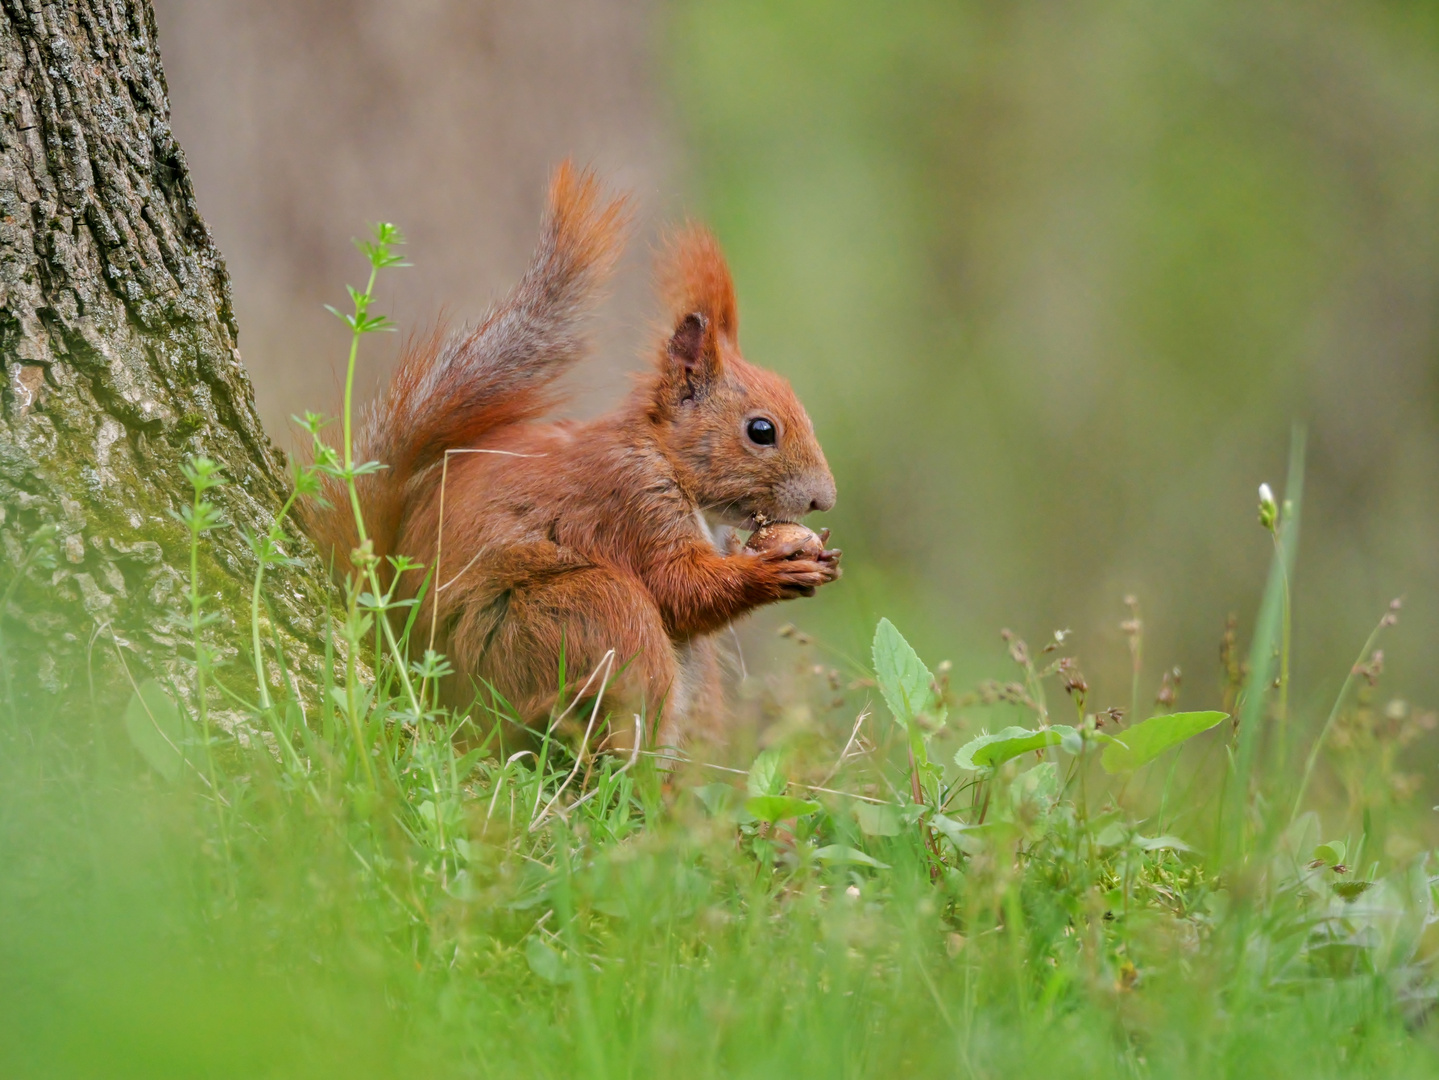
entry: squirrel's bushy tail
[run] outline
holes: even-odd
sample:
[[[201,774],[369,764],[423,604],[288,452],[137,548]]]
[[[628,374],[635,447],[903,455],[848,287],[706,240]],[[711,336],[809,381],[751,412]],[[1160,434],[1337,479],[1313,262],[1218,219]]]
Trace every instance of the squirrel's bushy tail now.
[[[447,449],[467,446],[494,429],[539,415],[553,402],[552,383],[583,355],[587,343],[581,326],[620,256],[630,212],[625,197],[607,197],[594,173],[565,162],[552,175],[541,238],[530,267],[512,291],[477,326],[443,337],[438,333],[407,346],[386,392],[365,412],[356,435],[356,461],[380,461],[386,469],[360,478],[358,484],[366,527],[377,556],[391,555],[403,521],[407,489],[415,478],[440,461]],[[357,536],[348,496],[340,490],[326,492],[330,507],[311,511],[307,527],[325,557],[332,557],[338,573],[348,572]]]

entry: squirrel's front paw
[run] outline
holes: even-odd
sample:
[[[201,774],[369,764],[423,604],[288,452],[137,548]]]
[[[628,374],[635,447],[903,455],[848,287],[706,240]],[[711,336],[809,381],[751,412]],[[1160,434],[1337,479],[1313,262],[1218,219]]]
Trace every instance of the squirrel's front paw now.
[[[813,596],[817,587],[837,580],[843,574],[838,562],[842,553],[838,548],[825,550],[814,560],[791,560],[786,562],[781,573],[783,595],[785,599]]]
[[[786,551],[782,547],[758,556],[775,588],[778,600],[812,596],[818,587],[838,579],[843,574],[839,562],[842,552],[838,548],[822,550],[811,558]]]
[[[841,573],[838,563],[842,551],[823,547],[829,536],[828,528],[816,534],[798,523],[780,522],[766,525],[756,531],[745,545],[744,553],[755,559],[757,573],[764,582],[769,599],[781,600],[813,595],[819,586],[837,579]]]

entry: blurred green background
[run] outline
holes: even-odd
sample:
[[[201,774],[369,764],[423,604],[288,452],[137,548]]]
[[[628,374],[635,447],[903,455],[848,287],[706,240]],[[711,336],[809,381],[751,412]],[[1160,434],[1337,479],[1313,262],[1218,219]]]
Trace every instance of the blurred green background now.
[[[1180,665],[1189,704],[1216,702],[1218,642],[1230,611],[1247,634],[1270,551],[1255,515],[1257,483],[1282,485],[1291,421],[1309,426],[1308,495],[1296,588],[1298,691],[1331,695],[1391,596],[1406,595],[1407,612],[1385,645],[1394,691],[1439,696],[1439,327],[1439,6],[1420,4],[1245,3],[754,3],[682,4],[666,55],[686,145],[686,175],[729,249],[742,297],[742,337],[750,356],[789,372],[809,407],[839,480],[841,499],[830,520],[847,551],[847,579],[796,618],[822,618],[860,654],[877,614],[890,614],[934,656],[953,655],[960,672],[1007,675],[997,631],[1007,625],[1035,640],[1070,626],[1101,705],[1128,703],[1123,596],[1136,594],[1145,616],[1150,689],[1163,666]]]
[[[382,305],[407,327],[474,316],[524,268],[548,168],[568,154],[592,161],[640,200],[641,234],[599,329],[601,361],[578,380],[580,409],[593,412],[615,398],[648,341],[647,249],[661,223],[689,212],[712,221],[735,265],[747,354],[793,377],[839,478],[840,506],[828,519],[847,554],[847,578],[817,599],[764,614],[746,641],[749,668],[763,666],[775,624],[793,619],[861,658],[877,615],[889,614],[931,659],[953,658],[959,681],[1011,673],[997,633],[1005,625],[1036,641],[1068,626],[1100,706],[1129,702],[1124,595],[1139,597],[1146,625],[1146,695],[1172,664],[1185,672],[1181,706],[1216,701],[1218,641],[1231,611],[1246,641],[1270,551],[1256,520],[1256,485],[1280,485],[1293,421],[1309,426],[1308,497],[1296,587],[1296,692],[1307,713],[1322,712],[1391,597],[1407,597],[1402,623],[1386,640],[1388,691],[1439,704],[1439,208],[1439,5],[1395,2],[1217,2],[1041,4],[553,0],[525,4],[351,0],[339,21],[325,0],[157,0],[178,136],[190,157],[200,201],[233,272],[242,345],[265,417],[283,444],[290,413],[334,405],[341,330],[322,309],[360,269],[347,241],[370,219],[404,224],[415,268],[394,277]],[[371,381],[383,378],[387,354],[367,356]]]

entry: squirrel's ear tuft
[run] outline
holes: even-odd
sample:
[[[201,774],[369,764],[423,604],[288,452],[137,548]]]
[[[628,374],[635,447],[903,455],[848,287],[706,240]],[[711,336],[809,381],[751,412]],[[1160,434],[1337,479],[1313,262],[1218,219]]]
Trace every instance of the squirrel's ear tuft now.
[[[691,225],[670,239],[661,264],[659,278],[661,294],[677,327],[693,312],[704,316],[706,336],[713,334],[735,344],[737,332],[737,311],[733,284],[727,263],[713,234],[703,227]]]

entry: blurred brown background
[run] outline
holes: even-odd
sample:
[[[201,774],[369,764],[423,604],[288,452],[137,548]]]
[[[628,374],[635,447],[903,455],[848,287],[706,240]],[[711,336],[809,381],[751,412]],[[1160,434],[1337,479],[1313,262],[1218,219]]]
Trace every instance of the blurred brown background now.
[[[1296,589],[1296,700],[1316,724],[1391,596],[1408,597],[1402,624],[1385,639],[1389,671],[1381,690],[1439,704],[1439,4],[1395,0],[991,5],[963,0],[572,2],[156,0],[177,136],[188,153],[201,205],[232,270],[242,346],[265,419],[283,445],[290,412],[334,408],[344,333],[324,310],[363,269],[348,240],[382,216],[406,228],[414,267],[390,275],[380,308],[414,329],[440,312],[471,319],[524,268],[550,167],[571,153],[638,194],[642,224],[578,399],[583,412],[608,405],[644,343],[649,310],[647,250],[658,221],[692,210],[713,223],[735,266],[747,354],[789,376],[809,408],[838,478],[840,504],[827,521],[846,550],[847,578],[814,600],[765,614],[757,628],[794,618],[861,660],[877,616],[889,614],[931,660],[953,657],[958,681],[1011,674],[996,631],[1009,625],[1035,641],[1070,626],[1098,707],[1130,698],[1122,597],[1137,593],[1146,612],[1146,696],[1171,664],[1185,669],[1185,707],[1217,700],[1217,643],[1231,611],[1245,643],[1271,552],[1254,519],[1257,483],[1282,484],[1292,420],[1309,425],[1308,498]],[[399,342],[370,340],[364,366],[372,387]]]
[[[202,210],[229,265],[245,361],[252,374],[260,413],[281,446],[292,447],[288,417],[307,408],[335,412],[347,333],[323,305],[343,306],[345,282],[363,285],[364,264],[349,242],[371,222],[390,219],[403,227],[412,267],[383,278],[380,308],[400,322],[401,335],[366,341],[363,374],[367,393],[388,367],[404,333],[445,314],[453,321],[473,319],[524,270],[534,240],[548,171],[567,154],[598,166],[614,185],[637,193],[640,235],[597,333],[606,364],[586,369],[577,404],[587,410],[616,391],[621,368],[636,354],[648,318],[646,252],[658,209],[673,202],[665,127],[656,90],[653,6],[628,0],[539,0],[511,3],[476,0],[345,0],[157,0],[156,9],[177,137],[187,153]]]

